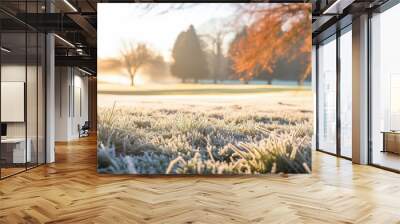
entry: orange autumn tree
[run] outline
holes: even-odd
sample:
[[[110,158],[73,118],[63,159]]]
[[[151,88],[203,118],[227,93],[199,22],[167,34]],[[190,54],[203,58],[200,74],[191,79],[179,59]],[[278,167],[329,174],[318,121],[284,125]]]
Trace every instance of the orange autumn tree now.
[[[301,3],[296,4],[291,3],[289,4],[274,4],[261,8],[256,5],[251,4],[243,6],[241,10],[243,14],[251,15],[254,21],[250,26],[246,28],[238,34],[231,44],[229,51],[229,55],[233,63],[233,68],[240,80],[247,81],[255,77],[263,71],[273,74],[277,62],[282,59],[290,62],[294,60],[298,60],[302,66],[303,70],[299,75],[298,79],[300,83],[307,78],[311,72],[311,4]]]

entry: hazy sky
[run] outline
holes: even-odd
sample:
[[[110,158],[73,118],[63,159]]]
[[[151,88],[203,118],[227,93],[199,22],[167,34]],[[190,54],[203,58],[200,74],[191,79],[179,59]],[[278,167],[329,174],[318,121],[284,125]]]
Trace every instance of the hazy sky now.
[[[236,7],[232,4],[220,4],[222,3],[188,5],[182,9],[165,11],[171,7],[171,4],[152,4],[152,10],[146,8],[144,3],[98,3],[98,57],[103,58],[119,56],[123,41],[145,42],[155,50],[162,54],[167,61],[169,61],[172,48],[178,34],[182,31],[187,29],[191,23],[198,29],[203,29],[205,24],[211,20],[219,18],[223,19],[233,15]]]

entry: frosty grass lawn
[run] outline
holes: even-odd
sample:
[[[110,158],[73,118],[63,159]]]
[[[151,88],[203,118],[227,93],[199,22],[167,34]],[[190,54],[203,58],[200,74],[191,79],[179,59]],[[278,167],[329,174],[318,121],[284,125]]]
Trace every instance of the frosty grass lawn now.
[[[102,173],[158,174],[256,174],[279,173],[311,173],[312,98],[309,88],[297,87],[280,87],[239,85],[235,86],[213,85],[181,85],[164,89],[135,89],[136,93],[128,89],[122,94],[116,94],[116,90],[99,91],[98,152],[98,171]],[[146,91],[146,94],[136,94],[140,91]]]

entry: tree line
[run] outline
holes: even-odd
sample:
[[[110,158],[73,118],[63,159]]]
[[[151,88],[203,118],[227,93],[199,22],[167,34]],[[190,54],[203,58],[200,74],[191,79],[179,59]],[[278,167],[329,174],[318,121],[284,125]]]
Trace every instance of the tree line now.
[[[187,31],[182,31],[178,36],[175,42],[172,52],[173,61],[170,71],[176,77],[181,79],[183,83],[191,80],[196,83],[202,79],[213,80],[215,84],[219,81],[234,79],[247,83],[251,80],[264,80],[271,84],[273,79],[290,80],[297,80],[300,85],[310,76],[308,68],[309,52],[301,52],[299,44],[290,46],[290,42],[285,44],[287,48],[293,48],[298,51],[297,56],[289,55],[285,55],[275,56],[275,58],[263,61],[259,61],[251,66],[244,67],[253,61],[250,54],[248,57],[249,45],[253,43],[246,43],[249,33],[249,27],[244,27],[240,32],[236,33],[235,37],[229,46],[228,52],[226,56],[221,53],[221,43],[216,44],[216,51],[205,51],[205,44],[196,32],[195,28],[191,25]],[[269,51],[261,48],[260,51]]]
[[[310,76],[311,70],[311,6],[307,4],[278,4],[274,7],[254,8],[250,5],[243,13],[251,14],[255,19],[251,25],[243,27],[240,31],[236,33],[228,48],[226,56],[222,52],[223,32],[218,32],[211,36],[213,48],[207,51],[205,37],[197,34],[195,27],[191,25],[177,36],[172,51],[172,57],[173,61],[170,65],[170,73],[184,82],[197,82],[204,79],[212,80],[216,83],[221,80],[235,79],[247,83],[253,79],[265,80],[271,83],[273,79],[282,79],[297,80],[300,85]],[[163,69],[166,64],[163,58],[155,53],[144,44],[126,45],[121,53],[123,65],[126,69],[132,81],[131,85],[134,85],[134,77],[139,69],[148,65],[163,65]]]

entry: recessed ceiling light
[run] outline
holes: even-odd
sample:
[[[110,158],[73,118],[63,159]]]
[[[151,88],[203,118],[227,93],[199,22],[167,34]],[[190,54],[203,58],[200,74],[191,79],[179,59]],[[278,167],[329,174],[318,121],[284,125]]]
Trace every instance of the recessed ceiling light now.
[[[326,15],[329,14],[342,14],[344,9],[346,8],[354,2],[356,0],[337,0],[333,2],[322,14]]]
[[[78,67],[78,70],[90,76],[93,74],[85,70]]]
[[[53,35],[63,42],[73,48],[75,48],[75,44],[74,46],[73,44],[62,37],[56,34]]]
[[[9,53],[12,51],[4,47],[1,47],[1,49],[0,47],[1,51],[8,53]]]
[[[64,3],[68,5],[73,11],[78,12],[78,11],[68,0],[64,0]]]

